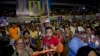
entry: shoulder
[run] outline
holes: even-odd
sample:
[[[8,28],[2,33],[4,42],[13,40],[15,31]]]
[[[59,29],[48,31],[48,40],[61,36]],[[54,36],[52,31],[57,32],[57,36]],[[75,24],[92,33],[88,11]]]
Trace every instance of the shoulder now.
[[[17,56],[16,51],[13,51],[15,52],[11,55],[13,56]]]
[[[73,37],[71,41],[68,43],[76,43],[80,40],[76,37]]]

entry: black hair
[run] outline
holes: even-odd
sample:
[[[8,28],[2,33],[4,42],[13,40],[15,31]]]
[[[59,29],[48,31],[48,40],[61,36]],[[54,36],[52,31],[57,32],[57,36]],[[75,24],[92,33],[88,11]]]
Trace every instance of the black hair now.
[[[96,35],[100,36],[100,26],[95,27],[96,31],[95,30],[95,35]]]
[[[96,35],[100,36],[100,30],[99,30],[95,32],[95,36]]]
[[[91,31],[94,31],[94,28],[90,26],[87,26],[86,29],[89,28],[90,28]]]
[[[60,30],[61,33],[63,31],[59,28],[54,29],[57,30],[55,31]]]
[[[77,56],[88,56],[89,52],[92,51],[94,51],[97,55],[97,53],[94,48],[92,48],[89,46],[84,46],[80,48],[79,49],[76,55]]]
[[[23,32],[23,35],[27,34],[26,33],[30,34],[31,33],[27,30]]]
[[[46,27],[45,31],[46,30],[51,29],[53,31],[52,27]]]
[[[52,27],[46,27],[45,31],[46,30],[50,29],[53,30]]]
[[[61,29],[58,28],[55,29],[56,31]]]

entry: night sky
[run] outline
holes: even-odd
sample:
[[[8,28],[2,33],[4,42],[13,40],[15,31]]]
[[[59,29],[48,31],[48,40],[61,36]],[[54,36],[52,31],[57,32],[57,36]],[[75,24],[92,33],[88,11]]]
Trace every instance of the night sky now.
[[[100,0],[51,0],[52,2],[63,3],[72,3],[85,4],[99,4],[100,2]],[[0,0],[1,1],[17,1],[15,0]]]
[[[98,4],[100,8],[100,0],[51,0],[52,3],[62,3],[75,4],[84,4],[94,6],[98,6]],[[16,10],[16,0],[0,0],[0,8],[1,6],[0,10],[0,14],[4,13],[2,12],[8,10],[7,7],[10,8],[12,8],[15,12]],[[10,4],[9,2],[8,4],[4,3],[6,4],[2,3],[2,1],[13,1],[14,3],[15,4]],[[51,6],[54,7],[56,6]],[[62,7],[62,6],[61,5],[61,7]]]
[[[56,2],[63,3],[72,3],[85,4],[95,4],[100,3],[100,0],[52,0],[52,2]]]

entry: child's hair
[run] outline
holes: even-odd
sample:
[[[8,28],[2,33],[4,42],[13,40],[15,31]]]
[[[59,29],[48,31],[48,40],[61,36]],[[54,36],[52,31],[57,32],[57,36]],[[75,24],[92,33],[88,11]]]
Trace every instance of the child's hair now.
[[[55,31],[59,30],[62,34],[63,32],[60,28],[56,28]]]
[[[52,27],[47,27],[45,30],[51,29],[53,31]]]

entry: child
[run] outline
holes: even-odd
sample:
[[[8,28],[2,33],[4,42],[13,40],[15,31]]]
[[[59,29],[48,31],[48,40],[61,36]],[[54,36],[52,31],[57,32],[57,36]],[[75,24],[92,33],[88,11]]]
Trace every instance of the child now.
[[[46,28],[46,36],[45,37],[43,37],[43,48],[44,50],[48,50],[49,52],[47,53],[47,56],[53,56],[55,53],[53,53],[53,52],[56,52],[57,49],[57,46],[59,42],[56,36],[53,35],[53,29],[51,27],[48,27]],[[52,51],[54,51],[52,52]]]

